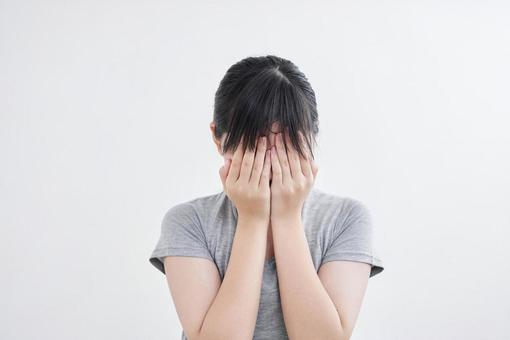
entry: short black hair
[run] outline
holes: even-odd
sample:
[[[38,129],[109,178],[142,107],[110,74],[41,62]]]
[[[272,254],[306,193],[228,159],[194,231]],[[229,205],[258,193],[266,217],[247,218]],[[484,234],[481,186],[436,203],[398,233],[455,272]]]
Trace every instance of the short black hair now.
[[[220,83],[215,95],[214,107],[215,137],[219,139],[226,133],[227,134],[222,152],[235,151],[242,139],[245,151],[248,146],[250,151],[255,150],[257,137],[267,135],[270,131],[272,124],[278,122],[283,131],[288,131],[291,143],[301,156],[305,156],[303,147],[309,150],[313,160],[313,150],[318,132],[318,115],[315,94],[306,76],[289,60],[272,55],[255,57],[248,57],[236,63],[229,68]],[[303,134],[306,145],[302,146],[299,138],[298,131]]]

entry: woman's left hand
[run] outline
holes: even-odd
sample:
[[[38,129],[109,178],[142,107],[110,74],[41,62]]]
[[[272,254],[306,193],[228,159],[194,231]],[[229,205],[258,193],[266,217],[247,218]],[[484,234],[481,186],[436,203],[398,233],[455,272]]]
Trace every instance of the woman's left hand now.
[[[271,196],[271,220],[277,220],[297,218],[301,218],[301,210],[305,200],[310,191],[313,186],[318,170],[317,166],[311,157],[308,149],[306,152],[307,158],[302,158],[292,145],[288,136],[288,131],[283,138],[282,133],[278,133],[275,138],[275,145],[271,149],[271,163],[272,173]],[[306,146],[301,132],[298,132],[303,145]],[[287,152],[283,143],[285,137],[288,150]]]

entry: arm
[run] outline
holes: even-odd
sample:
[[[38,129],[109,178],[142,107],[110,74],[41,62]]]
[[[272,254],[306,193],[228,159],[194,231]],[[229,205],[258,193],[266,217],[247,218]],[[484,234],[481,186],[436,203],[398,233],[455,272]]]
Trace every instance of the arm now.
[[[325,263],[319,268],[318,275],[322,283],[336,307],[343,329],[343,339],[347,340],[350,339],[358,317],[366,290],[371,268],[370,264],[354,261],[348,261],[338,260]]]
[[[173,298],[180,321],[186,335],[190,340],[229,339],[252,339],[258,311],[266,247],[267,227],[248,220],[240,218],[238,222],[228,266],[222,284],[216,266],[210,260],[188,257],[178,257],[170,256],[165,258],[165,266],[168,284]]]
[[[199,262],[189,259],[181,261],[181,265],[174,267],[178,274],[168,274],[169,285],[174,288],[182,325],[190,340],[252,339],[257,319],[267,243],[267,235],[269,224],[270,202],[270,190],[269,183],[270,165],[265,137],[258,140],[256,154],[254,150],[245,150],[243,141],[234,153],[231,164],[228,160],[226,165],[219,170],[225,192],[234,203],[238,211],[238,221],[229,261],[223,282],[219,285],[218,273],[213,270],[213,263]],[[167,269],[172,270],[170,261]]]
[[[304,157],[293,148],[286,131],[285,138],[287,147],[283,148],[283,134],[277,134],[275,147],[271,149],[271,162],[273,174],[273,180],[271,188],[271,219],[276,261],[283,315],[289,337],[294,340],[298,339],[345,340],[349,339],[361,300],[362,292],[368,278],[368,265],[359,263],[350,265],[347,270],[355,268],[353,272],[338,271],[339,265],[328,265],[322,272],[322,276],[328,284],[328,292],[324,287],[314,267],[301,218],[303,203],[314,182],[318,169],[308,149]],[[360,283],[350,298],[346,290]],[[349,278],[352,273],[355,277]]]
[[[290,339],[325,339],[346,340],[350,338],[361,304],[369,276],[370,266],[366,263],[342,261],[333,261],[321,266],[318,276],[313,264],[301,219],[298,215],[293,219],[275,221],[272,226],[279,285],[284,319]]]

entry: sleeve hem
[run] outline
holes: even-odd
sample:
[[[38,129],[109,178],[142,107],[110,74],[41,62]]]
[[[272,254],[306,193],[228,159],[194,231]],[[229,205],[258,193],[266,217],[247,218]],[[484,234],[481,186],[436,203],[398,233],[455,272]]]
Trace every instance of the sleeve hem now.
[[[359,252],[341,252],[329,254],[322,259],[321,265],[327,262],[338,260],[352,261],[361,262],[367,263],[371,265],[370,278],[380,273],[384,270],[384,265],[383,261],[379,258],[367,253]]]
[[[173,256],[196,257],[208,259],[214,263],[215,263],[213,258],[210,253],[202,248],[192,248],[188,247],[184,248],[170,247],[165,248],[159,248],[154,250],[149,258],[149,262],[161,272],[161,273],[165,274],[164,263],[164,257],[169,256]]]

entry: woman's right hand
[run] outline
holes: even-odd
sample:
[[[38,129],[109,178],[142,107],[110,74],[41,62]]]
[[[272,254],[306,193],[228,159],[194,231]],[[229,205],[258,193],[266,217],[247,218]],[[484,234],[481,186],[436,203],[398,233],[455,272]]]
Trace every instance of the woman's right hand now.
[[[257,140],[256,152],[248,150],[248,147],[243,155],[243,142],[241,141],[234,153],[231,161],[229,160],[220,168],[219,172],[225,192],[236,207],[239,217],[265,223],[269,223],[270,217],[270,188],[269,181],[271,166],[269,150],[266,150],[267,141],[267,137],[259,137]]]

